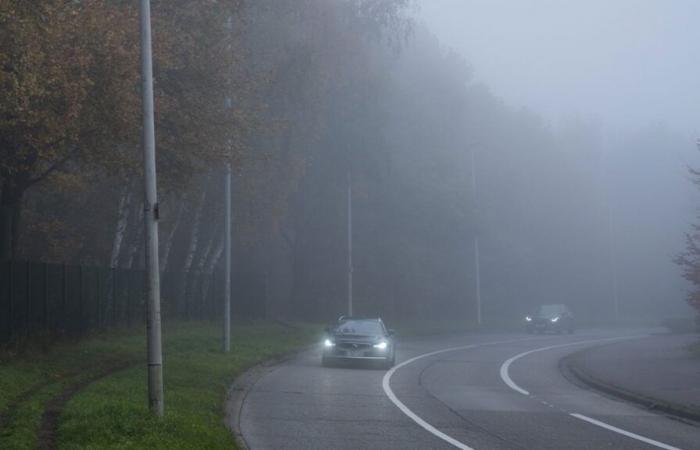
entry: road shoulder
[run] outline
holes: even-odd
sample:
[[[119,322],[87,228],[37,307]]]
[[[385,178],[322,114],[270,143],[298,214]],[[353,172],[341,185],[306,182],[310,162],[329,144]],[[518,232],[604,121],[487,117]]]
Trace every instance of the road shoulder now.
[[[560,360],[559,365],[563,374],[573,381],[613,397],[633,403],[650,410],[700,424],[700,359],[695,359],[685,348],[699,336],[678,336],[658,335],[642,340],[613,343],[590,348],[568,355]]]
[[[241,429],[241,413],[247,397],[258,381],[273,370],[280,364],[290,360],[303,353],[314,349],[317,345],[311,345],[303,348],[277,355],[251,367],[236,378],[228,391],[225,404],[225,415],[224,420],[227,427],[232,432],[237,448],[243,450],[249,450],[250,447],[245,439]]]

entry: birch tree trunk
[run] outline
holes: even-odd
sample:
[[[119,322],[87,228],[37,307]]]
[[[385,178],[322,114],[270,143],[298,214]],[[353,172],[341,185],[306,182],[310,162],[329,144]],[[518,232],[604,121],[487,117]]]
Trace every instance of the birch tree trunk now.
[[[127,184],[121,192],[119,204],[117,222],[114,236],[111,256],[110,261],[110,267],[114,268],[118,267],[119,257],[122,245],[127,228],[130,211],[132,193]]]
[[[210,276],[205,271],[208,260],[213,248],[216,236],[218,235],[218,226],[209,238],[206,246],[205,246],[198,259],[195,275],[195,280],[192,287],[193,293],[196,288],[199,288],[199,297],[196,302],[200,316],[203,311],[203,307],[205,302],[204,288],[205,280]],[[196,299],[196,296],[192,297]]]
[[[136,219],[133,224],[132,228],[135,228],[136,235],[132,240],[129,247],[127,255],[127,262],[126,267],[130,269],[134,268],[134,262],[139,249],[142,243],[142,237],[144,229],[143,222],[143,209],[139,207],[139,211],[137,215]]]
[[[186,303],[190,297],[188,289],[192,285],[189,281],[194,277],[190,272],[198,247],[200,230],[201,218],[204,206],[206,200],[208,183],[205,182],[199,201],[196,206],[195,214],[190,236],[190,241],[183,267],[182,286],[179,305],[179,309],[181,313],[186,313],[185,309]]]
[[[208,295],[214,276],[213,278],[214,271],[220,259],[224,249],[224,237],[221,232],[215,248],[211,253],[205,269],[206,275],[205,282],[203,288],[203,299],[206,299]]]
[[[163,253],[161,259],[162,264],[161,265],[162,272],[166,272],[168,267],[169,258],[174,240],[174,237],[179,227],[183,213],[186,201],[186,197],[183,196],[179,203],[178,210],[177,215],[176,213],[175,221],[167,237],[163,247]]]

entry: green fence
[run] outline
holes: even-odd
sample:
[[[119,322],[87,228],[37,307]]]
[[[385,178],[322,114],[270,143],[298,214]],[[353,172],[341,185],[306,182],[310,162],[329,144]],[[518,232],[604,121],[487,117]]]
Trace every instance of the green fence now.
[[[145,315],[144,291],[145,273],[141,270],[120,269],[30,262],[11,261],[0,263],[0,342],[37,335],[47,336],[80,336],[95,330],[135,325],[143,322]],[[166,272],[161,275],[161,306],[164,319],[212,319],[220,317],[223,291],[220,273],[182,273]]]

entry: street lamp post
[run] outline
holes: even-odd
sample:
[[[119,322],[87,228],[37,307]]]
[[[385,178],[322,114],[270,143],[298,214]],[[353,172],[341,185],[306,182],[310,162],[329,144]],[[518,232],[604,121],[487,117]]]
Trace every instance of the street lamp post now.
[[[158,254],[158,211],[155,153],[154,110],[151,41],[150,0],[140,0],[140,11],[141,49],[143,127],[144,185],[145,202],[144,207],[146,289],[147,307],[147,343],[149,408],[157,417],[164,414],[160,299],[159,263]]]
[[[231,166],[229,162],[227,166],[225,186],[225,234],[224,238],[225,242],[225,283],[224,306],[224,322],[223,345],[223,351],[227,354],[230,350],[231,316]]]
[[[347,181],[347,279],[347,313],[351,318],[353,315],[353,261],[352,254],[353,250],[352,233],[352,184],[350,172],[348,170]]]
[[[475,146],[473,145],[470,152],[471,160],[471,178],[473,202],[474,219],[477,221],[477,226],[475,227],[473,244],[474,251],[475,279],[476,321],[478,326],[481,326],[482,322],[481,288],[480,271],[479,229],[478,224],[478,196],[477,189],[476,166]]]

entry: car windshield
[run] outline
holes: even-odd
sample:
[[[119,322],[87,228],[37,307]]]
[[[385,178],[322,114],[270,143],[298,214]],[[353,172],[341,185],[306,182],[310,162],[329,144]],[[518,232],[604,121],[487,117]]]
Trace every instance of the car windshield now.
[[[345,334],[368,335],[378,335],[383,334],[382,328],[378,321],[374,320],[349,320],[351,321],[346,321],[338,325],[334,330],[336,334]]]
[[[564,313],[566,309],[564,305],[542,305],[538,307],[534,315],[539,315],[546,316],[560,314]]]

